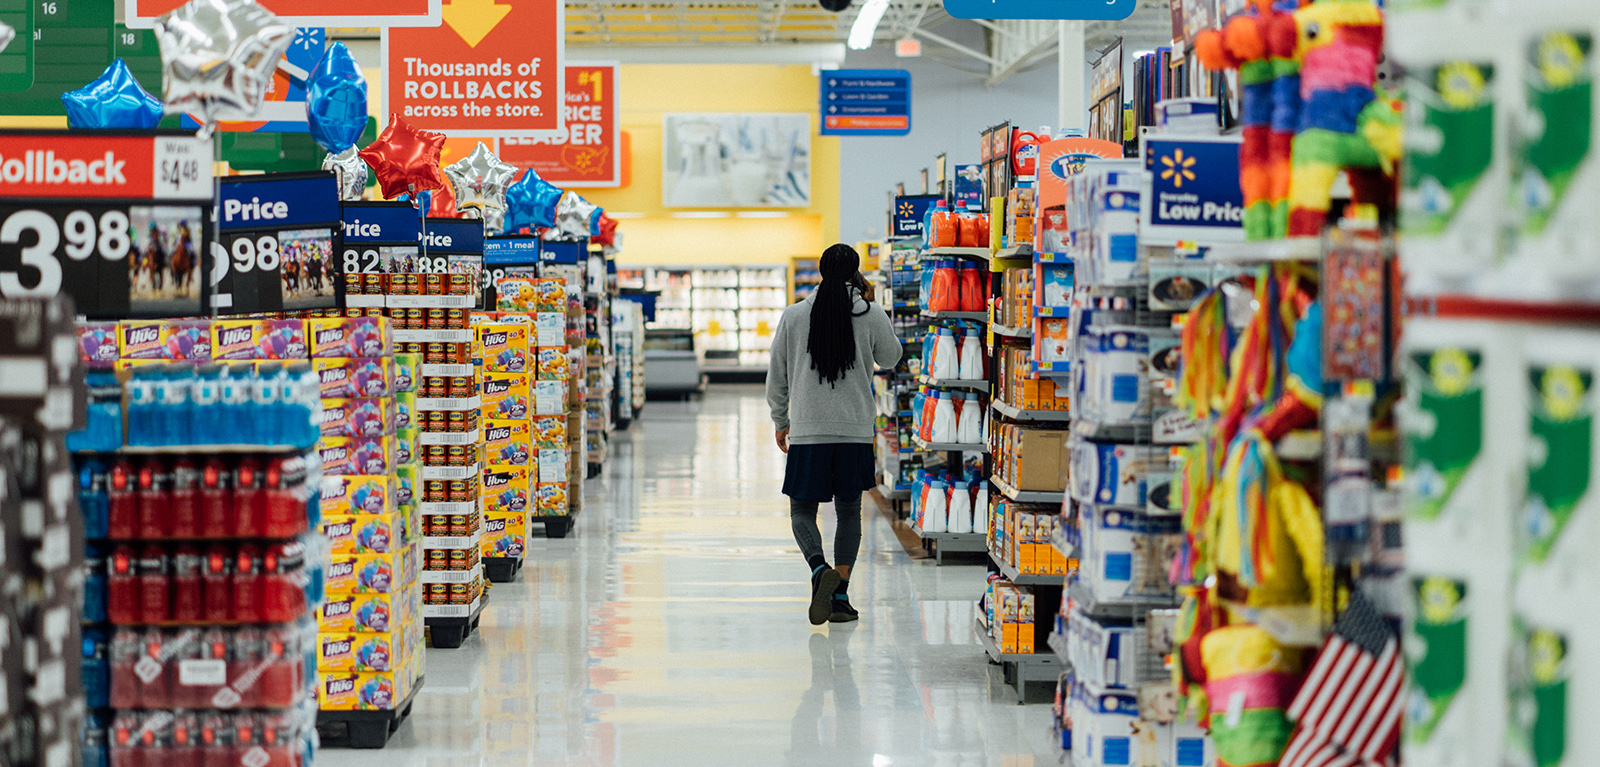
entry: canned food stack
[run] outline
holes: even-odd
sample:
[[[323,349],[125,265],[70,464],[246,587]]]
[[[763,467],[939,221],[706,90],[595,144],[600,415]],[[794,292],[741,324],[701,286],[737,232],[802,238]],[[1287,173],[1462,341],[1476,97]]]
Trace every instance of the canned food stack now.
[[[316,647],[320,710],[390,709],[408,698],[421,672],[420,588],[417,577],[419,524],[402,481],[404,467],[414,460],[414,438],[405,436],[413,426],[413,413],[402,404],[403,390],[415,384],[414,370],[394,354],[396,344],[390,320],[369,309],[370,315],[308,320],[308,335],[313,367],[318,371],[324,412],[318,451],[325,470],[321,485],[321,529],[332,550],[327,573],[328,598],[320,611]]]
[[[85,764],[302,765],[311,761],[316,693],[314,612],[323,600],[328,545],[319,534],[320,455],[316,452],[318,403],[311,365],[291,361],[308,353],[302,322],[253,321],[133,322],[80,327],[79,350],[97,369],[89,372],[98,424],[68,437],[77,457],[78,496],[90,552],[84,574],[82,672],[92,715],[85,740]],[[122,446],[122,423],[132,448]]]

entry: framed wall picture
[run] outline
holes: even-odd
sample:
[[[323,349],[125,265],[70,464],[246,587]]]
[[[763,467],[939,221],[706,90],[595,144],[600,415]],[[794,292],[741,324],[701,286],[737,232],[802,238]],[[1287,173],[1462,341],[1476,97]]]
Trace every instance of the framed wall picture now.
[[[804,113],[722,113],[710,114],[670,113],[663,115],[663,206],[668,207],[810,207],[811,201],[811,115]]]

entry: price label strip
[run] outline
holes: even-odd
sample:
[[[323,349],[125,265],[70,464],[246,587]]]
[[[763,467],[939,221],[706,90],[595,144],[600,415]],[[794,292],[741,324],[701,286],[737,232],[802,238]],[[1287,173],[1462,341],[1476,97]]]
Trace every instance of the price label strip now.
[[[500,280],[509,277],[520,277],[537,278],[541,251],[539,238],[531,235],[502,235],[488,238],[484,243],[483,257],[484,271],[484,287],[497,286]]]
[[[339,307],[343,289],[335,261],[341,233],[341,209],[335,177],[328,171],[305,172],[223,178],[217,209],[218,240],[212,244],[206,267],[212,289],[210,304],[220,315]]]
[[[210,140],[187,135],[95,133],[63,131],[0,131],[0,246],[0,299],[70,295],[78,312],[93,319],[201,315],[206,287],[201,277],[201,259],[210,236],[212,150]]]

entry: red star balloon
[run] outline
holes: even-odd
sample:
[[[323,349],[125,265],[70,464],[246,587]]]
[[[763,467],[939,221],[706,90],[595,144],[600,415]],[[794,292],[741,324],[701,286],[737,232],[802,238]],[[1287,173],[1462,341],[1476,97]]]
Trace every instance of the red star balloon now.
[[[402,194],[438,189],[447,185],[439,166],[442,148],[446,139],[444,135],[417,129],[396,114],[392,114],[388,125],[375,142],[360,151],[359,155],[374,171],[384,197],[393,199]]]
[[[463,216],[457,207],[457,199],[449,185],[447,184],[430,192],[430,205],[426,215],[433,217],[459,218]]]
[[[602,212],[599,218],[598,225],[598,233],[591,236],[591,242],[607,246],[615,244],[615,238],[617,226],[617,222]]]

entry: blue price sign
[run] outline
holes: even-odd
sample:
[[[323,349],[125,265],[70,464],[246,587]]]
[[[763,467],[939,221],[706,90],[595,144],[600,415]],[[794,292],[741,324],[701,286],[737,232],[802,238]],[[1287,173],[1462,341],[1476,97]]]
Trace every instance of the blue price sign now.
[[[896,136],[909,134],[911,127],[911,75],[906,70],[827,70],[820,74],[820,107],[822,118],[821,135]]]
[[[892,237],[914,237],[923,235],[923,218],[928,208],[941,198],[939,195],[911,195],[895,197],[892,220],[893,224]]]
[[[217,210],[218,239],[206,257],[206,269],[212,290],[211,305],[221,315],[337,307],[341,285],[335,260],[337,237],[342,228],[341,207],[334,175],[326,170],[302,173],[228,177],[220,180]]]
[[[1239,151],[1240,136],[1170,136],[1148,135],[1143,138],[1141,152],[1150,181],[1151,193],[1142,206],[1142,234],[1150,245],[1169,245],[1181,241],[1193,241],[1199,244],[1243,241],[1243,197],[1240,180]]]
[[[945,0],[945,10],[952,16],[963,19],[1042,19],[1065,20],[1122,20],[1131,16],[1136,6],[1136,0]]]

